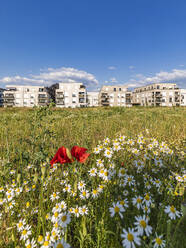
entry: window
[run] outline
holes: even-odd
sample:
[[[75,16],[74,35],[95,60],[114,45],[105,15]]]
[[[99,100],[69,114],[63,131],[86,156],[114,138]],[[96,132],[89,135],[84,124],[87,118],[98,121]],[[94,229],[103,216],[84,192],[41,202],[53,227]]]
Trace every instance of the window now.
[[[157,85],[157,89],[160,89],[160,87],[161,86]]]
[[[169,100],[169,102],[172,102],[172,97],[170,97]]]
[[[39,92],[43,92],[45,90],[43,88],[39,88]]]
[[[114,88],[114,91],[116,91],[116,88]]]
[[[121,91],[121,88],[119,88],[119,91]]]
[[[76,97],[76,93],[75,95],[73,92],[72,97]]]

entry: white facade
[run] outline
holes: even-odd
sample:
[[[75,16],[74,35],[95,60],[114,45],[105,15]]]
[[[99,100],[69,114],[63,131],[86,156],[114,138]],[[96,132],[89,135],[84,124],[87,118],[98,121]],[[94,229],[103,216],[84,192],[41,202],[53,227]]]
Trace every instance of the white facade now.
[[[93,107],[96,106],[94,107],[98,106],[98,100],[99,92],[87,92],[88,104],[89,107]]]
[[[186,89],[182,89],[180,90],[181,96],[181,106],[186,106]]]
[[[86,107],[87,105],[87,94],[85,86],[84,87],[83,83],[59,83],[59,89],[56,89],[56,107],[73,107],[71,108],[80,107]]]
[[[127,106],[131,106],[131,96],[132,92],[129,92],[126,86],[118,85],[117,87],[116,85],[112,86],[108,85],[110,86],[102,86],[102,87],[99,93],[99,105],[102,106],[123,106],[123,107]]]
[[[4,106],[7,107],[26,107],[43,106],[47,105],[49,102],[49,96],[47,92],[46,91],[44,86],[31,86],[13,85],[8,85],[7,84],[6,89],[3,93],[4,97]]]
[[[154,83],[156,84],[151,84],[144,86],[136,88],[135,88],[133,93],[132,102],[134,105],[149,106],[170,106],[168,107],[175,106],[180,106],[181,100],[180,94],[180,90],[176,84],[174,83]]]

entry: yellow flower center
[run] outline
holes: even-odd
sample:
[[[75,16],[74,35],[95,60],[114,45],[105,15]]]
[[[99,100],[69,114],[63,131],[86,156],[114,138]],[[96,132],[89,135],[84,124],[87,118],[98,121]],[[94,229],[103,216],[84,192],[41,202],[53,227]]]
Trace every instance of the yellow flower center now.
[[[120,201],[120,204],[123,205],[126,203],[124,201]]]
[[[24,225],[23,224],[21,221],[18,225],[19,229],[20,228]]]
[[[150,198],[148,194],[146,194],[145,198],[148,202],[150,199]]]
[[[25,247],[27,248],[31,248],[31,244],[30,244]]]
[[[65,215],[64,216],[63,215],[61,219],[64,223],[67,219],[67,216]]]
[[[163,244],[162,243],[162,241],[159,237],[157,238],[156,239],[156,243],[159,245]]]
[[[141,219],[140,224],[143,228],[146,228],[147,225],[145,221],[143,219],[142,221]]]
[[[22,234],[25,235],[27,234],[27,230],[23,230]]]
[[[128,181],[128,182],[132,181],[132,180],[129,176]]]
[[[119,172],[123,175],[125,174],[125,170],[123,169]]]
[[[134,239],[134,236],[130,233],[128,233],[127,238],[131,243]]]
[[[43,244],[44,246],[48,246],[49,245],[49,241],[45,241]]]
[[[120,211],[119,207],[116,206],[114,209],[116,213],[119,213],[119,209]]]
[[[54,215],[56,217],[58,217],[58,212],[55,212]]]
[[[172,213],[175,213],[175,209],[173,205],[172,207],[171,205],[170,210]]]
[[[82,192],[83,196],[86,196],[86,192],[84,191]]]
[[[57,245],[56,248],[64,248],[64,247],[61,243]]]
[[[77,208],[73,211],[76,213],[80,212],[79,211]]]
[[[54,224],[55,228],[58,228],[58,223],[57,222]]]
[[[54,236],[56,236],[56,232],[52,232],[52,236],[56,237]]]
[[[56,197],[57,196],[56,193],[53,193],[53,197]]]
[[[138,197],[136,201],[138,202],[136,203],[141,203],[142,200],[139,198]]]
[[[41,235],[39,235],[38,240],[38,242],[41,242],[43,240],[43,236]]]
[[[93,190],[93,194],[97,194],[97,190]]]

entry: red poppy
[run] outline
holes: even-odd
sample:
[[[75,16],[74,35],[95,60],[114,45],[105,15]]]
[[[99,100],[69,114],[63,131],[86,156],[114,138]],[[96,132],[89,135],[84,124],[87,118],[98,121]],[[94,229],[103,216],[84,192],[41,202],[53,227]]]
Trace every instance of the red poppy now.
[[[73,146],[71,150],[71,155],[75,158],[81,163],[84,163],[90,154],[85,152],[87,151],[87,149],[82,147],[77,146]]]
[[[70,163],[74,161],[73,160],[72,158],[69,158],[67,149],[64,146],[60,147],[57,151],[57,152],[53,158],[50,162],[51,166],[51,168],[53,168],[53,164],[58,163],[62,164],[66,163]]]

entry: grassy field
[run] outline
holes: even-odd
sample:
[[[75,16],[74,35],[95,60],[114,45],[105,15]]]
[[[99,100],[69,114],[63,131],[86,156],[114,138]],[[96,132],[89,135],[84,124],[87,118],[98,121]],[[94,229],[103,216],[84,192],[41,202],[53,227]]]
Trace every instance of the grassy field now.
[[[90,149],[94,147],[101,141],[107,137],[113,138],[120,133],[129,137],[134,137],[148,129],[149,133],[149,136],[158,138],[165,141],[178,143],[183,141],[186,136],[186,108],[93,108],[89,109],[53,109],[45,111],[39,110],[34,111],[31,109],[0,109],[0,157],[7,158],[13,161],[17,158],[19,160],[29,156],[29,159],[35,156],[35,150],[40,153],[41,146],[44,150],[42,151],[51,157],[59,146],[63,145],[66,146],[80,145]]]
[[[54,247],[61,248],[72,247],[103,248],[108,246],[112,248],[127,247],[159,247],[170,247],[185,248],[186,217],[181,217],[181,204],[184,199],[185,176],[186,122],[186,108],[120,108],[115,108],[61,109],[50,108],[20,109],[0,109],[0,247],[24,247],[28,248],[37,247]],[[56,165],[50,170],[50,161],[61,146],[71,149],[74,145],[87,148],[90,155],[83,165],[78,161],[65,165]],[[135,197],[141,199],[141,205],[135,205]],[[65,208],[59,207],[59,212],[55,207],[63,201]],[[145,225],[140,228],[136,223],[141,221]],[[90,174],[92,169],[96,169],[96,175]],[[86,191],[88,195],[83,196],[82,191]],[[81,212],[84,206],[86,212]],[[83,188],[79,187],[82,182]],[[95,147],[99,150],[97,154]],[[125,172],[121,174],[124,167]]]

